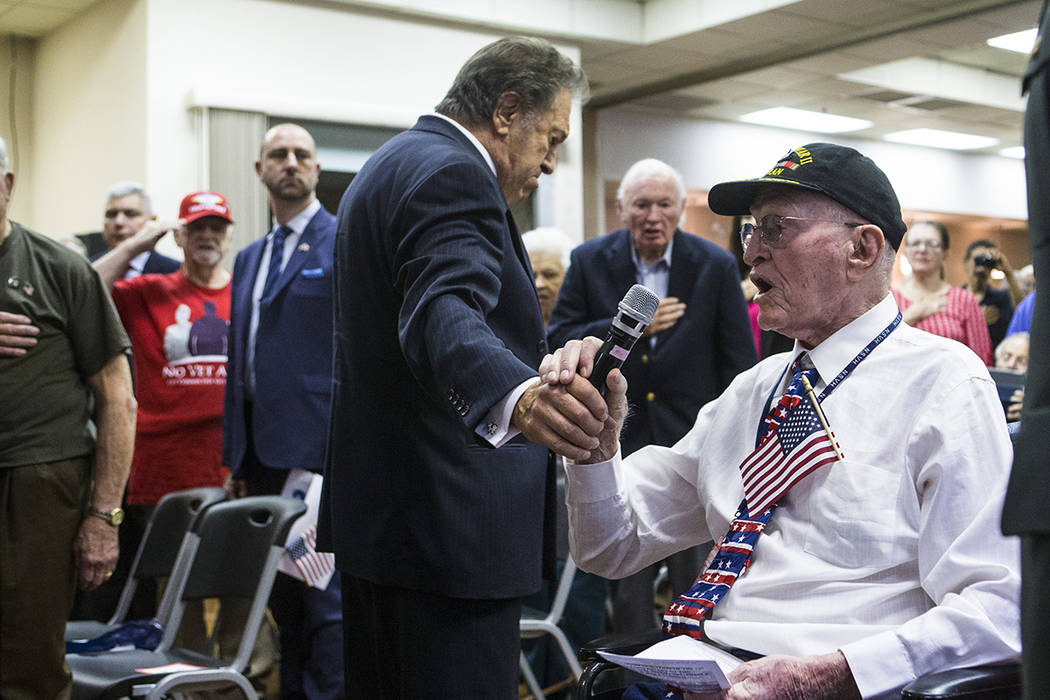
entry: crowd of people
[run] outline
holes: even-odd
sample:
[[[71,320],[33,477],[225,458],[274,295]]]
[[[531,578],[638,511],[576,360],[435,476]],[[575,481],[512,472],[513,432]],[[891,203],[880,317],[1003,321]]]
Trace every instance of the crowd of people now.
[[[888,697],[921,673],[1012,658],[1020,652],[1018,546],[998,533],[1012,450],[1005,423],[1021,418],[1023,390],[1002,404],[986,367],[1025,372],[1031,304],[1001,250],[984,238],[967,246],[965,286],[944,279],[950,234],[938,221],[904,222],[894,189],[878,165],[852,148],[816,142],[790,150],[763,176],[714,185],[710,208],[739,222],[738,261],[730,251],[682,229],[686,194],[682,177],[670,164],[644,157],[625,171],[615,201],[622,228],[577,246],[555,229],[520,234],[510,212],[555,168],[557,147],[568,137],[571,105],[587,88],[582,70],[547,42],[513,37],[485,46],[464,65],[436,110],[380,148],[358,172],[334,216],[316,198],[320,164],[312,136],[297,124],[279,124],[265,133],[254,169],[270,200],[272,226],[225,267],[235,210],[219,191],[195,191],[182,198],[176,218],[161,219],[143,186],[117,182],[105,196],[103,236],[107,250],[91,260],[6,218],[14,177],[0,140],[0,392],[12,409],[0,416],[0,493],[5,504],[0,540],[0,696],[53,697],[69,691],[61,638],[67,614],[108,618],[157,499],[191,486],[224,485],[230,498],[285,492],[304,478],[321,484],[321,507],[313,512],[320,549],[334,552],[338,572],[323,588],[280,575],[269,601],[279,630],[281,698],[512,697],[518,684],[522,600],[556,577],[570,551],[579,566],[563,625],[577,645],[606,631],[666,630],[754,652],[729,678],[765,692],[788,686],[797,698]],[[594,360],[627,289],[642,283],[659,298],[653,317],[619,368],[590,382]],[[659,615],[653,589],[663,563],[674,598]],[[180,262],[153,250],[170,231],[183,255]],[[144,589],[134,615],[151,616],[158,592]],[[891,289],[898,250],[910,271]],[[568,671],[550,663],[541,673],[552,684]],[[636,689],[663,698],[664,686]]]

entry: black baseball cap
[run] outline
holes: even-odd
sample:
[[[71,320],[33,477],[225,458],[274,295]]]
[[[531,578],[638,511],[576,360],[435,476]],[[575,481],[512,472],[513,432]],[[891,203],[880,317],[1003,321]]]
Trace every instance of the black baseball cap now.
[[[894,250],[898,248],[906,230],[897,197],[885,173],[869,158],[852,148],[830,143],[812,143],[789,151],[765,176],[747,180],[730,181],[717,184],[709,191],[708,204],[715,213],[727,215],[746,215],[750,213],[750,206],[759,190],[770,185],[783,185],[805,189],[822,193],[879,227]]]

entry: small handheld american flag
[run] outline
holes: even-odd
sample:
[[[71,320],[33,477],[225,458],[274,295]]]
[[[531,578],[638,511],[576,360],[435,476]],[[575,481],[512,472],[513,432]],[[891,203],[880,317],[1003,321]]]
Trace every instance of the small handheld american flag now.
[[[316,551],[316,539],[317,529],[315,524],[305,531],[302,535],[286,545],[286,550],[290,559],[296,568],[300,572],[305,583],[311,586],[319,588],[325,588],[335,568],[334,554]]]

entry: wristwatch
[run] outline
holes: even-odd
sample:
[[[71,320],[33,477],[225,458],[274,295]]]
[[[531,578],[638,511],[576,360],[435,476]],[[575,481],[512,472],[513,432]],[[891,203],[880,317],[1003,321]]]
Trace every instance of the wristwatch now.
[[[110,525],[115,527],[120,525],[123,521],[125,516],[124,510],[120,506],[107,511],[98,509],[92,506],[88,509],[88,513],[105,521]]]

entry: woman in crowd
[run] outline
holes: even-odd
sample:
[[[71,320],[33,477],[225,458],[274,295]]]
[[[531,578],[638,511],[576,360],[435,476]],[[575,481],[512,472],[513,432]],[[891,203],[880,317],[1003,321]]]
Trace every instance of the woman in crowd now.
[[[946,228],[938,222],[916,222],[909,228],[905,240],[904,252],[913,272],[892,292],[903,314],[904,322],[931,333],[956,340],[967,345],[988,365],[993,364],[992,347],[986,322],[975,297],[968,291],[948,284],[943,277],[943,265],[950,242]]]

